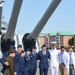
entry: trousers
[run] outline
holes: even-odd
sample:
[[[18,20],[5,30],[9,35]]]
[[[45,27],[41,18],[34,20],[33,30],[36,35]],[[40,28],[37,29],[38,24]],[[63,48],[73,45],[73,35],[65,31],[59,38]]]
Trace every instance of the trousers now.
[[[51,67],[51,75],[58,75],[58,70],[59,72],[58,66],[54,67]]]
[[[69,75],[74,75],[74,65],[69,65]]]
[[[61,63],[59,66],[60,71],[60,75],[67,75],[67,70],[64,63]]]

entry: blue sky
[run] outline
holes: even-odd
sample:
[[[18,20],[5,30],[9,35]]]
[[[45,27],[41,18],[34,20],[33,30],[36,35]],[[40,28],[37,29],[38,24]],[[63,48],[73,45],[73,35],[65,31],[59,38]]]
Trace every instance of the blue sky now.
[[[75,0],[62,0],[61,2],[50,18],[45,26],[41,32],[42,33],[46,33],[59,32],[63,32],[63,31],[75,33]],[[50,4],[52,0],[23,0],[23,2],[20,12],[16,28],[16,32],[23,35],[24,34],[28,32],[29,32],[31,33],[37,24],[39,20],[40,20],[47,8]],[[9,22],[9,21],[11,14],[13,6],[14,0],[5,0],[5,3],[3,3],[3,14],[2,14],[5,18],[8,24]]]

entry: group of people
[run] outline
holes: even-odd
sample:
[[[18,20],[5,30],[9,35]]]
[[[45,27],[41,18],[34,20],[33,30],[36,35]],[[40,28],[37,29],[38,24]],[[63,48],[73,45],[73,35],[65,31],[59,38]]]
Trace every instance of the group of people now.
[[[22,45],[18,45],[17,48],[17,50],[14,49],[16,48],[12,45],[10,45],[10,50],[4,53],[1,59],[0,60],[1,64],[2,62],[3,68],[1,71],[4,75],[36,75],[37,65],[37,60],[39,60],[39,75],[48,75],[48,74],[48,69],[50,66],[51,74],[49,74],[50,75],[59,75],[59,71],[60,71],[60,75],[68,75],[66,74],[70,75],[74,75],[75,67],[75,53],[73,51],[72,47],[69,48],[69,52],[66,52],[65,47],[63,46],[61,46],[60,50],[57,50],[56,46],[56,42],[52,42],[51,45],[51,47],[52,45],[51,50],[47,50],[47,48],[45,44],[42,46],[38,53],[35,51],[37,50],[36,46],[33,46],[31,51],[29,48],[27,49],[25,53],[23,49],[22,51]]]

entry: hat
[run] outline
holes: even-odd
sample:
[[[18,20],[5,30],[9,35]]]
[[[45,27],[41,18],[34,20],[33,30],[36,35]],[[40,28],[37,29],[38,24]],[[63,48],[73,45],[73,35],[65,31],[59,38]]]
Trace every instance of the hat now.
[[[15,53],[17,51],[15,49],[11,49],[10,48],[9,53]]]
[[[45,44],[41,47],[46,47],[46,44]]]
[[[24,53],[23,49],[21,52],[22,53]]]
[[[10,49],[15,49],[15,46],[11,45],[10,44]]]
[[[52,45],[56,45],[58,43],[56,41],[52,41],[51,44]]]
[[[18,45],[17,48],[22,48],[22,45]]]
[[[32,49],[36,49],[36,46],[33,46]]]
[[[28,47],[26,51],[30,51],[30,49]]]
[[[63,46],[61,46],[61,48],[66,48]]]

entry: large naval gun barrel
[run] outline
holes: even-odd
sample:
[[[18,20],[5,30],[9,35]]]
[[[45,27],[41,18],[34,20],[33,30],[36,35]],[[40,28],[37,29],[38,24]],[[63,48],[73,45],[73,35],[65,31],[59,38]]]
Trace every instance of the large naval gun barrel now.
[[[1,45],[1,49],[2,53],[3,53],[9,50],[9,46],[12,44],[13,46],[15,43],[14,38],[13,40],[14,36],[15,30],[18,18],[21,7],[23,0],[14,0],[14,3],[12,12],[8,26],[7,30],[5,34],[5,35],[2,36]]]
[[[52,0],[52,1],[48,8],[42,17],[40,21],[39,21],[34,29],[30,34],[28,33],[24,35],[22,40],[24,48],[25,52],[27,48],[28,48],[32,49],[30,48],[35,45],[36,40],[42,30],[51,16],[52,15],[54,11],[57,7],[61,1],[62,0]]]

